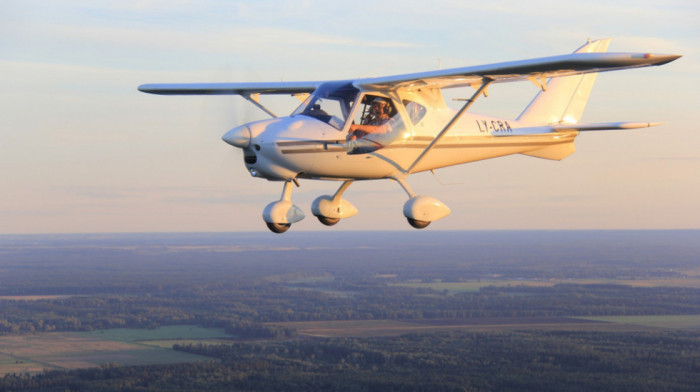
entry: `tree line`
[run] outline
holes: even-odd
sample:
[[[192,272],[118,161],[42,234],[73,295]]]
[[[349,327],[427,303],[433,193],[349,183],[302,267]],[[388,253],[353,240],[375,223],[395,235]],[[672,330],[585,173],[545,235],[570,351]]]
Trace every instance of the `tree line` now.
[[[700,289],[663,287],[641,288],[616,285],[558,285],[551,287],[486,287],[474,292],[451,294],[430,289],[399,287],[367,279],[351,284],[347,282],[325,282],[322,287],[291,287],[283,283],[260,282],[241,285],[232,284],[203,287],[182,285],[176,293],[157,289],[125,295],[107,294],[27,301],[1,300],[0,334],[64,331],[85,331],[114,328],[156,328],[160,326],[194,324],[206,327],[219,327],[243,337],[287,336],[290,332],[263,324],[270,322],[344,320],[388,320],[457,319],[480,317],[554,317],[632,315],[671,315],[700,314]]]
[[[124,367],[112,365],[66,372],[52,371],[36,375],[7,375],[0,380],[0,391],[180,391],[203,390],[214,391],[311,390],[354,391],[582,391],[696,391],[700,381],[700,337],[693,333],[664,331],[628,333],[611,333],[568,331],[524,331],[510,332],[453,332],[409,335],[391,338],[298,339],[261,341],[223,345],[176,345],[174,349],[206,356],[212,360],[194,363]]]

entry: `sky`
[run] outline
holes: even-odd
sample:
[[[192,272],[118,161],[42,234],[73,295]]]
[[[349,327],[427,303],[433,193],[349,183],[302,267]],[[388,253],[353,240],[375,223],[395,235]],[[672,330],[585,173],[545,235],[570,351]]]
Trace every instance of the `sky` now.
[[[582,122],[665,121],[663,126],[640,130],[586,133],[576,138],[577,153],[562,161],[551,161],[518,155],[412,175],[408,180],[415,193],[437,197],[453,212],[425,230],[459,230],[700,229],[700,165],[699,94],[700,4],[693,0],[626,1],[456,1],[319,1],[55,0],[2,0],[0,10],[0,234],[49,233],[248,231],[267,231],[261,217],[264,206],[280,197],[282,184],[250,177],[243,164],[241,151],[220,141],[221,134],[242,123],[267,117],[240,97],[223,96],[167,97],[138,93],[137,86],[144,83],[241,82],[328,80],[390,75],[571,53],[588,39],[611,38],[611,52],[651,52],[680,54],[685,57],[660,67],[599,74]],[[343,196],[359,209],[359,214],[327,229],[310,214],[311,201],[322,194],[333,194],[340,183],[304,180],[291,198],[308,216],[291,230],[411,230],[401,212],[407,197],[399,185],[391,181],[356,181]],[[492,85],[488,97],[473,105],[472,112],[514,119],[538,91],[531,83]],[[291,112],[299,102],[290,97],[273,97],[268,103],[277,113]]]

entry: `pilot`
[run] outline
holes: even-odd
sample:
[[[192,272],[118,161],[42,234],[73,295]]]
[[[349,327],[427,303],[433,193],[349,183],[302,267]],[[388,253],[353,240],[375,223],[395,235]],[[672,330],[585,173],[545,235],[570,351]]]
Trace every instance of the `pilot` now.
[[[370,113],[362,120],[362,124],[352,124],[349,129],[349,134],[348,139],[353,140],[360,138],[368,134],[382,134],[391,132],[393,121],[389,115],[391,111],[391,105],[385,98],[376,98],[371,102]]]

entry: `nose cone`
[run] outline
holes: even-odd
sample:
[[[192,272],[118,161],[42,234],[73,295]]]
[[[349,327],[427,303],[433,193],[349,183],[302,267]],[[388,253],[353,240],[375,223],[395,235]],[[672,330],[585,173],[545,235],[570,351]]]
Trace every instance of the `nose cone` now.
[[[249,126],[243,125],[232,129],[222,136],[222,140],[231,145],[237,147],[241,148],[245,148],[249,146],[251,139],[251,132]]]

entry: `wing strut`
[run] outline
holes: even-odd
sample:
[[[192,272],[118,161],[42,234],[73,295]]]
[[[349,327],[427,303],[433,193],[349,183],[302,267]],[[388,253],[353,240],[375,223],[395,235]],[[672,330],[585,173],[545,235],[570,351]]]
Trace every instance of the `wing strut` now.
[[[494,80],[487,77],[483,77],[481,85],[471,98],[466,101],[466,102],[458,112],[418,157],[405,172],[410,174],[414,168],[424,157],[442,138],[468,109],[493,81]]]
[[[269,115],[274,118],[275,118],[279,117],[276,115],[265,107],[265,106],[261,104],[259,99],[260,93],[243,93],[245,94],[241,94],[245,99],[252,103],[259,108]]]

